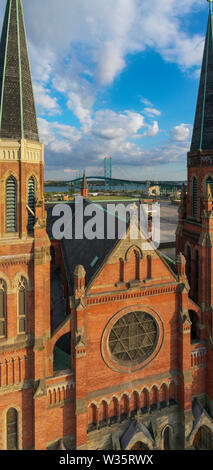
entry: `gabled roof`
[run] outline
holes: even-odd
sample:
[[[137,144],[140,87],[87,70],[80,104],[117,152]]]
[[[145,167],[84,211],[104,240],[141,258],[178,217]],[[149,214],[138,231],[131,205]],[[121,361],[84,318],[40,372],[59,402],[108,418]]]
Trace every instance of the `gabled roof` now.
[[[191,151],[213,149],[213,19],[212,8],[210,8],[204,51],[198,96],[197,103],[191,147]]]
[[[122,238],[125,233],[128,240],[130,225],[130,219],[121,217],[122,216],[111,211],[107,203],[96,204],[82,198],[83,204],[83,211],[74,201],[66,205],[71,209],[69,233],[68,238],[62,238],[60,242],[67,278],[71,292],[73,291],[74,278],[73,274],[77,265],[83,265],[86,272],[85,283],[86,287],[89,287],[104,266],[106,261],[115,251],[122,241]],[[100,216],[103,223],[97,225],[95,232],[96,238],[92,239],[87,238],[82,230],[83,237],[79,239],[75,232],[75,227],[78,220],[78,211],[82,210],[84,216],[82,225],[85,228],[87,222],[94,225],[92,209],[95,209],[97,217]],[[47,205],[47,232],[50,238],[54,238],[52,232],[54,222],[60,218],[59,216],[53,217],[52,210],[55,205]],[[149,242],[151,251],[154,250],[174,279],[176,280],[176,276],[172,270],[168,265],[159,251],[155,249],[155,245]],[[141,228],[138,219],[133,217],[131,220],[131,228],[133,224],[138,231],[145,242],[148,236]],[[109,233],[113,234],[113,227],[115,231],[114,236],[109,237]],[[128,202],[122,203],[128,205]],[[64,230],[62,224],[62,231]]]
[[[20,140],[22,137],[33,141],[39,141],[36,113],[28,55],[27,44],[22,5],[22,0],[7,0],[0,45],[0,138]]]
[[[73,239],[61,239],[61,245],[62,253],[67,273],[68,281],[72,290],[73,284],[73,273],[76,266],[80,264],[84,266],[86,273],[86,287],[93,277],[101,267],[104,261],[109,255],[120,239],[118,235],[118,230],[125,234],[127,227],[126,221],[120,219],[109,212],[104,205],[95,204],[97,214],[104,220],[103,225],[98,227],[100,238],[90,239],[86,238],[84,233],[82,240],[75,236],[74,228],[78,215],[76,207],[74,211],[73,203],[73,217],[72,221]],[[115,226],[115,236],[113,239],[109,239],[107,235],[109,228]],[[91,220],[91,215],[89,216],[84,216],[84,228],[87,221]],[[84,201],[84,210],[86,206],[88,209],[91,204],[89,200]]]
[[[142,433],[147,440],[151,443],[153,444],[154,441],[147,427],[142,423],[136,420],[133,420],[125,431],[121,438],[121,447],[122,449],[126,449],[134,436],[138,433]]]

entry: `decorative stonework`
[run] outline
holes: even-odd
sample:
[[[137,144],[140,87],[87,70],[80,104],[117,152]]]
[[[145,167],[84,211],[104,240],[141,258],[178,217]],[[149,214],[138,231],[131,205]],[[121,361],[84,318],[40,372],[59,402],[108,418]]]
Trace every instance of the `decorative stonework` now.
[[[112,369],[121,373],[132,372],[142,369],[152,361],[158,354],[162,346],[164,335],[164,329],[162,321],[160,317],[156,311],[146,306],[136,305],[134,306],[125,308],[112,317],[108,323],[103,333],[101,345],[102,356],[106,364]]]
[[[24,139],[21,140],[21,145],[18,141],[8,140],[4,140],[0,139],[0,162],[7,162],[11,163],[20,161],[24,163],[25,162],[34,164],[35,163],[44,163],[44,147],[42,143],[36,142],[31,142]]]
[[[158,334],[157,333],[157,326],[155,320],[150,315],[145,312],[139,311],[135,311],[127,314],[120,318],[113,326],[109,336],[109,348],[112,355],[118,363],[127,364],[127,363],[134,364],[140,363],[148,357],[152,353],[155,348]]]

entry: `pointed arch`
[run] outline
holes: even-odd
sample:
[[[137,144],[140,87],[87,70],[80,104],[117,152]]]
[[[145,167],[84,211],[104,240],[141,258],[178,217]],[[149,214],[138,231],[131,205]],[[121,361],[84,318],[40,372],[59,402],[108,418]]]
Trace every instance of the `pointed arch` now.
[[[213,433],[211,429],[207,426],[206,425],[202,425],[198,430],[196,434],[193,442],[193,446],[198,450],[213,450]]]
[[[99,407],[98,414],[99,420],[98,418],[99,424],[99,425],[103,426],[107,425],[108,415],[108,405],[106,401],[104,400],[103,399]]]
[[[7,412],[6,418],[7,438],[7,450],[18,450],[18,413],[16,409],[14,408],[10,408]]]
[[[130,246],[126,252],[125,256],[125,260],[128,261],[131,255],[132,251],[133,251],[138,254],[137,255],[139,259],[143,259],[141,258],[143,257],[141,249],[137,245],[134,245]]]
[[[147,258],[147,279],[151,279],[152,277],[152,259],[151,255],[148,255]]]
[[[109,410],[109,415],[111,419],[112,422],[117,420],[117,419],[119,415],[119,404],[118,399],[117,397],[113,397],[110,403]]]
[[[128,417],[129,409],[129,398],[127,394],[123,394],[125,395],[122,395],[122,397],[120,401],[120,413],[121,419],[124,419]]]
[[[27,281],[25,277],[21,276],[18,282],[18,333],[21,334],[25,334],[27,330],[27,323],[26,325],[27,318]]]
[[[171,450],[172,448],[172,442],[173,430],[171,426],[170,425],[166,425],[163,430],[162,433],[163,446],[163,450]]]
[[[5,188],[6,194],[6,199],[5,197],[6,203],[6,232],[16,232],[17,230],[17,182],[16,178],[12,175],[10,175],[6,180]]]
[[[149,392],[146,388],[142,390],[141,397],[141,408],[145,410],[147,410],[149,406]]]
[[[28,208],[29,206],[28,213],[28,231],[32,231],[35,223],[35,200],[36,184],[34,176],[30,176],[30,177],[28,180],[27,195],[28,193]]]
[[[209,175],[205,180],[205,189],[208,185],[209,183],[210,187],[212,195],[213,195],[213,177]]]
[[[159,397],[159,402],[162,403],[167,403],[168,393],[168,388],[166,384],[164,383],[163,383],[160,388]]]
[[[158,402],[158,390],[157,386],[154,385],[151,390],[150,393],[150,406],[154,408],[155,407],[157,406]]]

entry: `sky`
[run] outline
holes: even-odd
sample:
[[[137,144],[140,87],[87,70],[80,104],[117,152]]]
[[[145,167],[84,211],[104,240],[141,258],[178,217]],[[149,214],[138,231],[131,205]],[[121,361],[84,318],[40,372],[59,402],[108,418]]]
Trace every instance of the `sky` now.
[[[23,4],[38,120],[40,139],[45,145],[45,179],[70,180],[76,177],[80,170],[86,170],[86,175],[104,175],[104,156],[112,156],[112,176],[121,178],[167,180],[185,180],[187,176],[186,169],[186,159],[192,133],[209,7],[205,0],[33,0],[23,0]],[[2,24],[6,0],[0,0],[0,19]]]

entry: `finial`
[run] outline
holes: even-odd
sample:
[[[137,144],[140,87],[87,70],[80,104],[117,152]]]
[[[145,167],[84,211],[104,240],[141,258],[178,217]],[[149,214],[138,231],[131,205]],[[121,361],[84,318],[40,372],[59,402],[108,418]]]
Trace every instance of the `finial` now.
[[[212,13],[212,6],[213,0],[207,0],[209,3],[209,7],[211,15]]]

